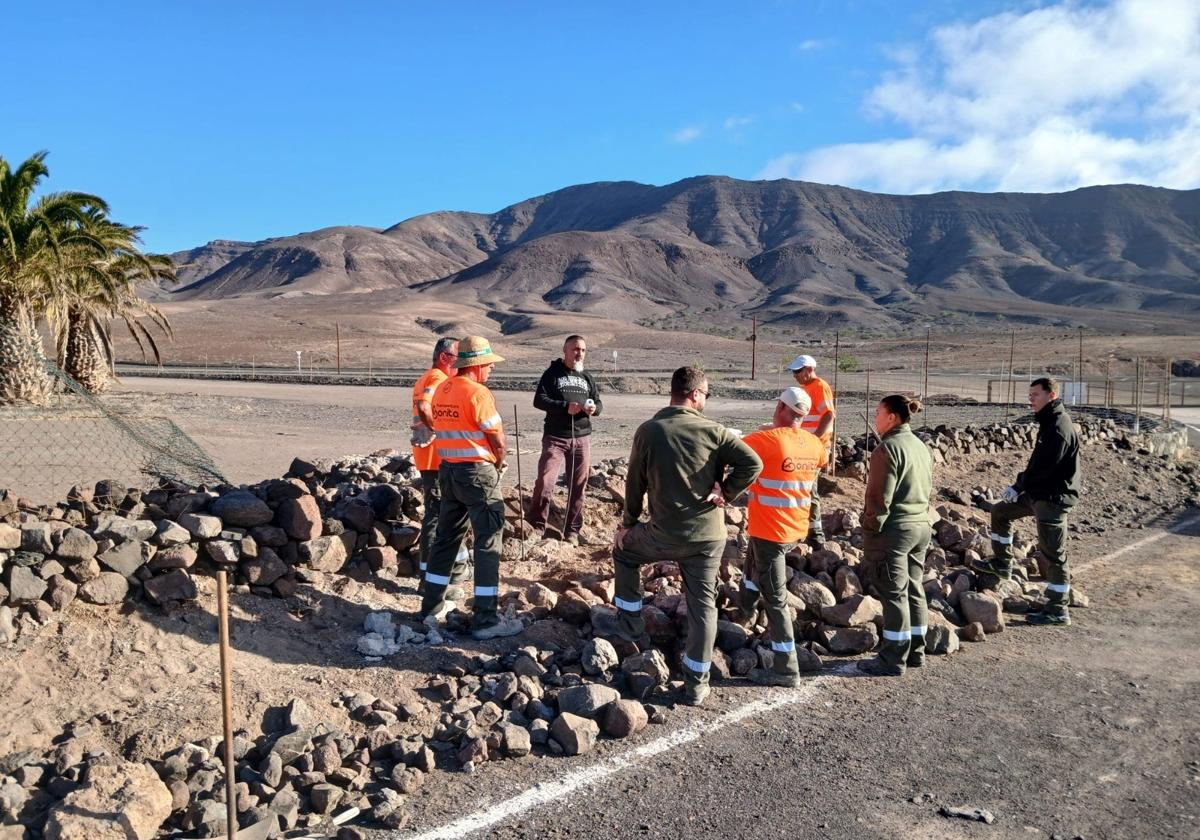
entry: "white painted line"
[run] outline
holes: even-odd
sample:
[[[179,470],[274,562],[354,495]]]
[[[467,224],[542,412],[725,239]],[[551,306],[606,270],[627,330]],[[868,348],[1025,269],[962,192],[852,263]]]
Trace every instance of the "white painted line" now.
[[[856,667],[856,662],[849,662],[806,683],[800,688],[772,693],[768,696],[724,713],[709,721],[694,724],[589,766],[572,771],[557,780],[538,784],[517,795],[447,824],[418,834],[398,832],[389,836],[406,840],[455,840],[494,826],[520,814],[594,786],[608,777],[636,766],[645,760],[690,743],[751,717],[807,701],[834,678],[845,675]],[[1194,517],[1076,567],[1077,572],[1118,558],[1200,523],[1200,517]]]
[[[850,662],[829,673],[817,677],[798,688],[772,693],[768,696],[724,713],[709,721],[693,724],[590,766],[573,771],[554,781],[538,784],[512,798],[491,805],[482,810],[440,827],[415,835],[397,833],[391,836],[408,840],[454,840],[488,828],[517,815],[591,787],[614,774],[631,768],[645,760],[692,742],[753,716],[807,701],[833,678],[848,673],[856,664]]]
[[[1167,536],[1180,533],[1190,527],[1200,525],[1200,515],[1177,523],[1164,530],[1141,539],[1105,555],[1077,565],[1074,571],[1082,572],[1097,565],[1115,560],[1127,554],[1138,550],[1159,541]]]

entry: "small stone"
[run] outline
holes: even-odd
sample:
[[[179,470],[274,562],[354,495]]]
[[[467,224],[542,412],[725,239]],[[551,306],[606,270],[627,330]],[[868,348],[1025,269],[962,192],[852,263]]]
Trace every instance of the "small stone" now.
[[[275,522],[290,538],[304,542],[319,538],[322,532],[322,520],[319,506],[315,498],[309,494],[295,499],[286,499],[280,503],[275,515]]]
[[[101,565],[130,579],[146,561],[149,553],[143,549],[144,543],[136,540],[123,543],[101,554],[97,558]]]
[[[860,627],[836,628],[825,632],[825,645],[834,655],[855,655],[867,652],[873,649],[878,642],[878,636],[873,623]]]
[[[309,799],[315,813],[326,815],[333,811],[341,801],[344,794],[342,789],[327,783],[321,783],[313,786],[309,791]]]
[[[313,570],[331,573],[340,571],[347,559],[347,553],[345,544],[339,536],[323,536],[301,543],[299,547],[299,555],[301,562]]]
[[[587,684],[572,687],[561,690],[558,695],[558,704],[560,712],[585,717],[595,716],[603,707],[621,698],[619,692],[609,686],[593,684]]]
[[[873,596],[858,594],[852,596],[845,601],[834,606],[826,606],[821,608],[821,617],[827,623],[842,627],[862,626],[873,622],[875,618],[882,616],[882,604]]]
[[[225,526],[243,527],[247,528],[271,522],[275,515],[267,504],[249,491],[238,489],[224,495],[210,505],[210,512],[221,519]]]
[[[970,642],[981,642],[986,641],[986,632],[983,625],[979,622],[970,622],[958,630],[958,634],[962,640]]]
[[[995,633],[1002,632],[1005,628],[1001,602],[987,594],[968,591],[961,593],[959,600],[959,608],[968,623],[978,622],[986,633]]]
[[[97,543],[89,534],[79,528],[69,527],[60,532],[58,546],[54,554],[67,563],[82,561],[94,557],[97,551]]]
[[[188,572],[182,569],[176,569],[151,578],[143,583],[143,589],[147,596],[153,603],[161,605],[168,602],[174,602],[194,600],[198,598],[198,589]]]
[[[716,646],[721,650],[727,653],[731,653],[746,646],[749,642],[749,633],[743,626],[727,620],[719,620],[717,624],[717,631]]]
[[[215,516],[192,513],[184,513],[178,517],[178,523],[194,536],[203,539],[211,539],[219,536],[223,528],[221,520]]]
[[[506,756],[516,758],[529,754],[532,744],[530,732],[523,727],[512,723],[501,723],[500,728],[502,739],[502,748]]]
[[[22,566],[14,566],[9,570],[8,581],[8,603],[14,605],[38,601],[46,591],[48,584],[34,573],[32,569]]]
[[[188,530],[172,520],[164,519],[159,522],[155,533],[152,539],[158,546],[165,547],[179,546],[189,543],[192,536]]]

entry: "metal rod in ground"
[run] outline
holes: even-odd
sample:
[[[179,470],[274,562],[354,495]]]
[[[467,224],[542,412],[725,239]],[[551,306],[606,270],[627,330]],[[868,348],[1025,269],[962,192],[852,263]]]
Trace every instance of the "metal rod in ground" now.
[[[1078,328],[1078,347],[1079,345],[1077,378],[1078,382],[1077,389],[1077,400],[1080,405],[1084,404],[1084,374],[1083,351],[1083,332],[1084,328],[1081,324]]]
[[[1171,368],[1172,360],[1168,357],[1166,361],[1164,373],[1164,390],[1163,413],[1163,420],[1164,424],[1170,420],[1170,402],[1171,380]]]
[[[1135,357],[1134,400],[1134,435],[1140,434],[1140,426],[1142,398],[1142,385],[1141,380],[1142,374],[1142,370],[1140,357]]]
[[[1005,424],[1009,419],[1010,410],[1013,400],[1013,370],[1015,351],[1015,330],[1011,332],[1010,345],[1010,354],[1008,368],[1008,374],[1006,394]]]
[[[751,378],[752,380],[756,379],[756,357],[757,335],[757,319],[755,316],[752,320],[752,333],[751,337],[752,353],[752,365]]]
[[[865,424],[865,428],[866,440],[869,442],[871,430],[871,424],[868,414],[871,404],[871,387],[870,383],[871,375],[871,368],[869,360],[866,365],[865,400],[865,404],[866,408],[863,413]]]
[[[525,505],[523,491],[520,444],[519,417],[517,404],[514,404],[514,433],[517,469],[517,485],[519,501],[519,515],[521,558],[525,560],[526,523],[525,516]]]
[[[929,369],[930,347],[930,331],[927,327],[925,348],[924,371],[922,399],[924,403],[924,409],[925,417],[923,422],[926,429],[929,424]]]
[[[340,329],[340,323],[335,322],[336,350],[336,363],[338,376],[342,373],[341,366],[341,352]]]
[[[835,413],[830,429],[831,443],[831,451],[829,459],[829,470],[831,477],[836,477],[837,443],[837,418],[838,386],[840,343],[839,331],[835,331],[835,337],[832,392],[833,392],[833,406]]]
[[[224,746],[224,756],[227,804],[227,837],[231,840],[236,840],[238,830],[236,785],[233,750],[232,703],[231,669],[229,635],[227,574],[224,569],[219,569],[217,575],[218,619]]]

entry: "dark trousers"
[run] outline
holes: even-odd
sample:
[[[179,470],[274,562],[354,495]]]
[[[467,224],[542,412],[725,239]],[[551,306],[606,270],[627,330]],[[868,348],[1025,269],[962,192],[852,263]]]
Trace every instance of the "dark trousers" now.
[[[421,532],[419,538],[419,577],[423,580],[428,567],[429,557],[436,534],[441,505],[439,470],[422,470],[421,474],[424,510]],[[468,578],[470,574],[470,554],[464,543],[459,546],[451,576],[452,583],[459,583]]]
[[[775,542],[750,536],[742,586],[739,596],[739,605],[746,614],[752,613],[761,597],[767,614],[773,654],[773,667],[776,672],[793,676],[799,673],[795,648],[793,624],[786,586],[786,555],[796,545]]]
[[[642,609],[641,566],[662,561],[676,561],[682,573],[687,610],[688,632],[682,665],[688,685],[707,684],[717,630],[718,614],[716,605],[717,577],[725,547],[725,540],[677,544],[664,541],[656,537],[646,523],[640,523],[627,530],[622,548],[614,547],[615,587],[615,604],[618,609],[618,624],[623,635],[634,641],[646,632]]]
[[[590,434],[572,439],[544,434],[542,441],[542,450],[538,465],[538,474],[531,501],[528,520],[535,529],[540,530],[546,527],[549,515],[550,504],[559,475],[566,466],[567,470],[568,502],[563,536],[578,532],[582,529],[585,490],[590,471]]]
[[[1066,554],[1066,520],[1069,508],[1048,500],[1035,500],[1023,492],[1015,502],[997,502],[991,511],[992,546],[997,566],[1011,572],[1013,535],[1016,520],[1034,516],[1037,524],[1038,546],[1048,563],[1046,595],[1048,601],[1047,612],[1062,615],[1067,613],[1071,578]]]
[[[473,529],[475,537],[474,627],[481,628],[496,623],[500,564],[504,521],[503,501],[498,485],[499,477],[495,466],[489,463],[442,463],[440,470],[441,505],[436,536],[432,547],[425,579],[425,590],[422,603],[422,615],[427,614],[443,601],[456,559],[469,527]]]
[[[880,533],[864,533],[864,557],[876,576],[876,585],[882,599],[884,626],[879,657],[885,664],[905,667],[910,661],[917,662],[924,659],[928,609],[922,581],[925,556],[931,537],[931,530],[928,521],[906,523],[887,523]]]

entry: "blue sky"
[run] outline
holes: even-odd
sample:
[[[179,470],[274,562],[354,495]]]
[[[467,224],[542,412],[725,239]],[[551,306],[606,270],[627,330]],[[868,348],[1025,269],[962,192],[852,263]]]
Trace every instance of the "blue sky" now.
[[[373,3],[56,3],[54,20],[30,3],[5,11],[7,65],[23,69],[0,119],[0,154],[13,162],[47,148],[51,189],[82,189],[105,196],[119,220],[147,226],[146,246],[166,252],[220,238],[252,240],[340,224],[386,226],[418,213],[441,209],[490,211],[573,183],[628,179],[660,184],[697,174],[804,178],[893,192],[945,189],[1056,189],[1125,179],[1187,188],[1200,185],[1197,48],[1200,25],[1192,0],[1042,3],[975,0],[759,2],[755,3]]]

